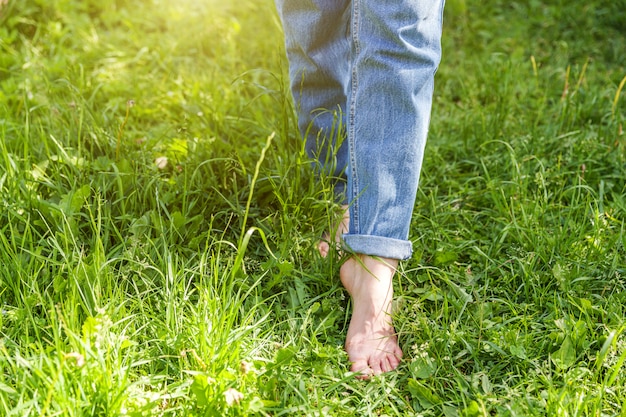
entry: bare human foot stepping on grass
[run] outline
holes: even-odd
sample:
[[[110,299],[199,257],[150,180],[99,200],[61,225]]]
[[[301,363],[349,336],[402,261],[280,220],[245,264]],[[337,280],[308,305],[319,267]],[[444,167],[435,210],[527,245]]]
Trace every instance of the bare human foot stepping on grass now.
[[[391,308],[393,297],[393,287],[392,282],[399,260],[372,257],[365,255],[355,254],[342,265],[340,271],[341,282],[351,296],[353,307],[351,319],[346,338],[345,348],[351,365],[351,371],[359,373],[359,378],[363,379],[396,369],[399,364],[403,354],[399,346],[391,318]],[[341,219],[334,231],[334,239],[330,240],[330,233],[326,234],[324,239],[319,242],[318,249],[323,258],[329,255],[332,243],[340,251],[342,235],[349,231],[349,215],[348,206],[342,206]]]
[[[343,285],[351,296],[353,305],[353,311],[346,339],[345,348],[351,363],[351,371],[360,373],[359,378],[366,379],[372,375],[376,375],[396,369],[400,363],[403,354],[398,342],[396,334],[392,324],[391,311],[393,292],[392,280],[398,264],[398,260],[371,257],[364,255],[354,255],[343,264],[340,270],[340,277]]]

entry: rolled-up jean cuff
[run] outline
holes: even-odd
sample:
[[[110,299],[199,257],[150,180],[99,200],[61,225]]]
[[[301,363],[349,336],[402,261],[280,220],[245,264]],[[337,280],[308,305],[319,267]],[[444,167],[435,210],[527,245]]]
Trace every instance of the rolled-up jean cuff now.
[[[344,248],[349,252],[354,253],[400,260],[405,260],[411,257],[412,253],[412,244],[410,241],[384,237],[367,235],[343,234],[343,240]]]

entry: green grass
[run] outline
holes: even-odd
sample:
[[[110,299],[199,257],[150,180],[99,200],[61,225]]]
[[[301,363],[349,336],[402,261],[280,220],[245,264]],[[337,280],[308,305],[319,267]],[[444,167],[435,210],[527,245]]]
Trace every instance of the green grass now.
[[[551,416],[624,416],[626,392],[626,172],[624,28],[624,1],[563,2],[447,1],[443,60],[438,76],[432,126],[412,228],[415,252],[398,276],[396,325],[406,357],[398,371],[366,382],[352,377],[342,345],[349,318],[349,302],[337,279],[338,259],[320,260],[314,242],[332,221],[332,194],[327,179],[315,180],[298,138],[288,92],[280,28],[270,0],[226,3],[215,1],[11,0],[0,3],[0,416],[282,415]]]

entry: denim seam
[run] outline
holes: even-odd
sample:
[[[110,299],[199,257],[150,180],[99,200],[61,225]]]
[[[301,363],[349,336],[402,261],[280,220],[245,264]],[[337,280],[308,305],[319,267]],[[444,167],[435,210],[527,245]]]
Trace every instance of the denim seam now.
[[[359,185],[356,163],[356,133],[355,129],[356,121],[356,97],[358,85],[358,80],[356,60],[360,52],[360,45],[358,37],[360,21],[359,20],[359,0],[353,0],[352,5],[352,30],[351,37],[352,41],[351,74],[350,108],[349,113],[350,125],[348,131],[348,140],[351,169],[351,180],[352,184],[351,197],[352,210],[351,227],[355,234],[360,234],[359,215],[359,205],[358,201]]]

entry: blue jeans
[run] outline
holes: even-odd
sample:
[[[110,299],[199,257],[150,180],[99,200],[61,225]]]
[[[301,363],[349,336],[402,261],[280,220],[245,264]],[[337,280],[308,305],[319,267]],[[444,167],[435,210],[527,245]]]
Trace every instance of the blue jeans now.
[[[307,150],[318,157],[321,165],[332,163],[336,175],[344,174],[348,189],[338,182],[336,192],[345,193],[345,200],[350,206],[350,231],[342,237],[345,245],[351,252],[396,259],[406,259],[412,254],[412,245],[408,238],[430,118],[435,73],[441,57],[441,37],[444,0],[275,0],[283,24],[293,98],[297,107],[299,128],[306,141]],[[326,142],[337,160],[330,160],[324,149]]]

